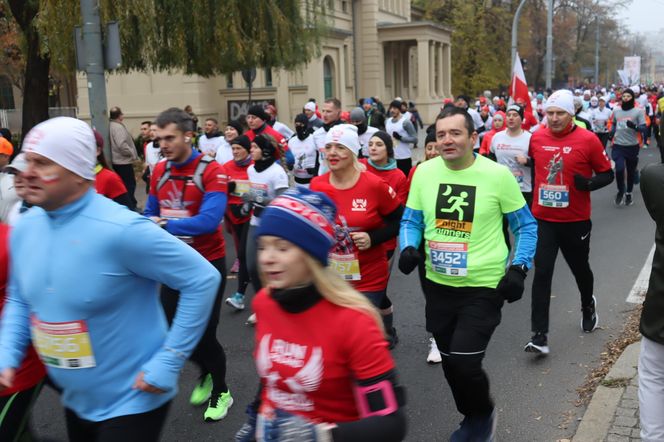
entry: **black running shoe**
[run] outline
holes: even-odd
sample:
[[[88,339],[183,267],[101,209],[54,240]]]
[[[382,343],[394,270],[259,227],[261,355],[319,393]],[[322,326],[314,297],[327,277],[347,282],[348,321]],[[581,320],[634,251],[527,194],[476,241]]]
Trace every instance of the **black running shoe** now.
[[[632,193],[626,193],[625,195],[624,204],[625,206],[629,206],[633,205]]]
[[[524,351],[533,353],[544,354],[544,355],[549,354],[549,350],[547,337],[546,333],[540,332],[536,332],[531,339],[524,348]]]
[[[616,206],[620,206],[622,204],[624,195],[622,192],[618,192],[615,198],[614,203]]]
[[[589,333],[596,329],[598,325],[598,316],[596,310],[596,299],[594,295],[591,304],[582,308],[582,314],[581,327],[584,332]]]

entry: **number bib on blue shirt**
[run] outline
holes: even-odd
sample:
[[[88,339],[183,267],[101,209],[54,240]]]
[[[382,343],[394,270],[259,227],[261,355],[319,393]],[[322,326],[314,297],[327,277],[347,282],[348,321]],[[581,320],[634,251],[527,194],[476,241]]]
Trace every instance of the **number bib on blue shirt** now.
[[[569,188],[565,185],[553,185],[545,184],[540,186],[539,191],[539,205],[546,207],[557,208],[565,208],[569,206]]]
[[[429,241],[431,267],[434,272],[449,276],[467,276],[468,243],[443,242]]]

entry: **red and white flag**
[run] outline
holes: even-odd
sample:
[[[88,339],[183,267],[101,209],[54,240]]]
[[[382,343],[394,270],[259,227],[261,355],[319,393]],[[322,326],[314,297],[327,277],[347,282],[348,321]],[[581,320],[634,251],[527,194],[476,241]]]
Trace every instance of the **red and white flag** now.
[[[510,86],[510,96],[513,102],[519,103],[525,106],[525,112],[524,125],[529,127],[524,127],[527,131],[532,125],[531,119],[534,120],[532,105],[528,92],[528,88],[525,75],[518,52],[516,54],[513,73],[512,74],[512,78]],[[535,119],[535,125],[537,122]]]

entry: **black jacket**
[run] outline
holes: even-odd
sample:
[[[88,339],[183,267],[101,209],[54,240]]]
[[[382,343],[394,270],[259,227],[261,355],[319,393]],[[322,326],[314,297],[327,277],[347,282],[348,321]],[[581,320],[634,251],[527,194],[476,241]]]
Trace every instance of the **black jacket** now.
[[[662,196],[664,192],[664,163],[649,166],[642,170],[640,186],[643,199],[648,212],[656,224],[655,245],[655,251],[652,266],[652,270],[641,317],[640,328],[642,335],[653,341],[664,345],[664,200]]]

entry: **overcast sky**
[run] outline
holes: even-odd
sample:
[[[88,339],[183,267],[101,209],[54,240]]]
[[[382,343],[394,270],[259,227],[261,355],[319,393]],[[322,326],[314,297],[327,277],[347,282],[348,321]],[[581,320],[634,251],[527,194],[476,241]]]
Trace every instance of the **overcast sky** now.
[[[627,7],[626,11],[621,11],[622,21],[629,29],[632,32],[648,33],[653,31],[657,31],[664,28],[664,0],[632,0],[632,4]]]

